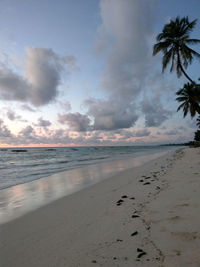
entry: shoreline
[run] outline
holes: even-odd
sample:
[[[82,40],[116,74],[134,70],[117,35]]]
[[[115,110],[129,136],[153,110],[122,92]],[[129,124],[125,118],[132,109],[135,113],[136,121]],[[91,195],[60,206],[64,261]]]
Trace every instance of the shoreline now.
[[[58,199],[77,192],[111,177],[128,169],[133,169],[146,163],[170,153],[174,152],[171,150],[159,152],[132,157],[128,157],[94,164],[85,165],[81,167],[52,174],[52,175],[24,183],[0,190],[1,195],[0,200],[0,225],[23,215],[48,204]]]
[[[145,156],[149,156],[161,153],[166,153],[176,151],[174,150],[185,148],[184,146],[180,147],[172,146],[167,147],[168,146],[163,146],[166,148],[164,150],[160,149],[163,147],[161,146],[159,146],[160,150],[158,150],[158,149],[152,152],[151,150],[141,151],[143,152],[139,151],[134,154],[130,154],[121,156],[119,156],[112,158],[99,159],[95,159],[96,162],[88,162],[85,164],[76,165],[67,167],[67,168],[62,170],[58,170],[55,172],[50,173],[32,180],[24,181],[14,184],[3,187],[0,187],[0,193],[1,191],[1,190],[5,190],[19,185],[23,185],[24,184],[33,182],[38,180],[47,178],[51,176],[70,171],[87,167],[88,166],[90,166],[105,163],[111,163],[117,161],[123,161],[131,159],[133,159]],[[32,148],[30,147],[29,147],[30,149]],[[149,153],[146,152],[148,151]]]
[[[194,220],[194,214],[199,214],[198,198],[193,199],[193,186],[197,187],[200,183],[198,179],[200,171],[198,159],[200,149],[190,149],[186,148],[171,152],[162,157],[135,168],[126,170],[112,177],[71,195],[64,197],[14,220],[0,226],[1,241],[0,246],[0,265],[8,267],[22,266],[66,266],[70,267],[79,266],[123,266],[195,266],[200,263],[197,251],[200,246],[199,240],[200,236],[197,226],[200,222],[199,216]],[[185,208],[192,211],[190,224],[185,225],[181,215],[174,214]],[[171,235],[168,228],[180,227],[180,221],[187,230]],[[188,254],[184,256],[190,247],[194,248],[193,241],[197,249],[192,251],[192,257]],[[181,197],[182,205],[178,197]],[[169,210],[171,214],[169,218]],[[187,186],[183,187],[188,182]]]

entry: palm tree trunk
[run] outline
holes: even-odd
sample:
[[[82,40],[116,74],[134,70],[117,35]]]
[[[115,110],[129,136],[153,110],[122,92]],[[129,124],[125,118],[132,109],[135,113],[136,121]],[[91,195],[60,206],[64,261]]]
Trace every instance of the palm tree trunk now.
[[[181,63],[179,51],[178,51],[177,55],[178,53],[178,65],[179,65],[182,72],[189,81],[193,84],[195,84],[195,82],[188,76],[183,67]]]

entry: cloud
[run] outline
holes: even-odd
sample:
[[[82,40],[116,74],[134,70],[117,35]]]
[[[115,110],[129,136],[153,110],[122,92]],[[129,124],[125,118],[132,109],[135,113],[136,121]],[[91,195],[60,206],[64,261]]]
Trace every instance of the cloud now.
[[[95,45],[101,52],[105,47],[106,53],[106,59],[104,68],[102,72],[101,81],[101,85],[107,94],[107,99],[102,100],[98,99],[86,99],[85,104],[87,109],[87,113],[94,121],[94,130],[111,130],[118,129],[133,127],[139,116],[139,103],[138,99],[145,89],[145,82],[149,74],[152,67],[152,46],[149,41],[152,36],[155,11],[155,1],[151,0],[147,1],[143,0],[100,0],[100,11],[102,22],[97,31],[97,39]]]
[[[23,136],[23,137],[27,137],[34,133],[34,130],[32,126],[29,125],[27,126],[23,129],[21,130],[19,134]]]
[[[21,116],[15,114],[15,112],[11,110],[9,110],[8,109],[7,114],[8,119],[12,121],[19,120],[21,119]]]
[[[64,62],[68,65],[69,69],[77,71],[80,71],[80,69],[78,65],[77,64],[76,58],[73,56],[65,56],[64,58]]]
[[[10,131],[4,123],[3,120],[0,119],[0,137],[1,143],[3,139],[6,138],[11,138],[12,136],[12,135]]]
[[[44,120],[42,117],[38,119],[38,123],[34,125],[41,127],[47,127],[51,125],[51,122],[48,120]]]
[[[63,101],[65,102],[61,101],[57,101],[57,102],[62,109],[66,111],[64,112],[67,112],[71,110],[71,105],[69,101]]]
[[[70,130],[73,131],[87,131],[91,129],[90,124],[91,121],[87,115],[83,115],[78,112],[74,113],[61,114],[58,114],[58,121],[63,124],[67,124],[68,125]]]
[[[27,120],[23,119],[22,116],[16,114],[13,110],[9,109],[8,109],[6,114],[8,119],[11,121],[16,121],[20,122],[18,121],[23,122],[27,122]]]
[[[21,76],[15,73],[4,65],[1,65],[0,74],[0,99],[19,101],[24,102],[29,102],[35,106],[40,106],[45,105],[55,100],[58,94],[58,87],[61,83],[61,79],[62,73],[68,68],[68,74],[70,70],[75,69],[75,58],[71,56],[63,57],[58,55],[51,49],[39,48],[27,47],[26,51],[25,64],[25,73],[24,77]]]
[[[129,139],[135,137],[145,137],[150,135],[151,133],[148,129],[144,128],[145,129],[133,130],[119,130],[121,131],[115,133],[118,133],[120,136],[120,138],[118,139],[123,140]]]
[[[92,118],[94,130],[111,130],[130,128],[134,126],[138,118],[142,115],[145,117],[145,125],[151,127],[159,126],[172,115],[172,108],[166,107],[167,101],[169,97],[166,92],[172,91],[174,87],[172,83],[164,80],[164,76],[157,69],[157,59],[152,57],[152,52],[154,32],[154,24],[156,19],[157,9],[157,0],[152,0],[148,1],[142,0],[100,0],[100,11],[102,22],[97,31],[97,39],[95,44],[99,52],[105,51],[105,63],[101,78],[101,85],[107,94],[107,99],[102,100],[98,99],[88,99],[84,102],[87,109],[87,114]],[[165,98],[162,104],[161,98]]]
[[[110,101],[107,101],[91,99],[90,100],[86,100],[84,104],[87,106],[88,110],[87,114],[92,117],[94,118],[93,129],[94,130],[112,130],[131,127],[134,124],[138,117],[135,113],[134,110],[134,106],[128,105],[130,106],[125,107],[125,106],[122,102],[117,103],[114,99],[112,104],[111,105]]]
[[[23,101],[28,101],[29,95],[28,97],[30,87],[29,86],[29,85],[25,79],[17,74],[13,73],[12,70],[9,69],[4,66],[1,66],[0,73],[0,95],[1,99],[10,100]]]
[[[147,129],[142,129],[135,132],[135,137],[141,137],[148,136],[152,133]]]
[[[186,129],[186,127],[182,126],[178,127],[179,130],[181,130],[185,131]]]
[[[149,46],[148,40],[153,32],[155,1],[151,0],[147,2],[143,0],[127,0],[123,1],[119,0],[102,0],[100,3],[102,22],[102,27],[107,35],[109,34],[113,44],[110,54],[106,63],[106,66],[102,78],[102,83],[106,90],[117,93],[132,97],[138,94],[140,89],[140,78],[145,76],[147,73],[149,65],[149,60],[152,56],[152,47]]]
[[[179,131],[175,129],[176,130],[172,130],[166,131],[163,133],[166,135],[175,135],[179,134]]]
[[[159,98],[155,98],[151,99],[145,98],[141,103],[141,107],[143,112],[145,116],[145,122],[146,126],[150,127],[154,127],[159,126],[172,115],[172,112],[168,110],[167,110],[161,105],[160,100]]]
[[[148,137],[148,144],[155,144],[162,143],[177,142],[177,135],[169,135],[166,139],[166,135],[163,140],[163,138],[158,138],[150,134],[152,133],[147,129],[141,129],[135,130],[131,129],[125,130],[127,129],[108,131],[72,131],[72,129],[59,129],[45,128],[44,131],[40,131],[40,128],[34,127],[32,125],[28,125],[21,130],[17,135],[12,134],[5,124],[0,119],[0,143],[4,144],[13,145],[47,144],[70,145],[68,144],[81,145],[138,145],[147,144],[147,139],[144,137]],[[193,137],[193,133],[187,136],[181,136],[182,140],[188,141]],[[156,141],[152,139],[156,138]]]
[[[30,105],[24,104],[20,106],[22,107],[21,108],[24,110],[32,112],[36,112],[36,110],[29,106]]]

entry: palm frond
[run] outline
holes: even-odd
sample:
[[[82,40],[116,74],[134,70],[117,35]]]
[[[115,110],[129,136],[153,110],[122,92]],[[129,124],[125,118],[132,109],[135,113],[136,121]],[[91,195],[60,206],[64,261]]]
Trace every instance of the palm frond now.
[[[192,49],[188,47],[187,46],[188,51],[193,55],[199,59],[200,59],[200,54]]]
[[[198,112],[200,115],[200,102],[198,98],[198,88],[196,84],[189,83],[185,83],[183,88],[179,89],[175,94],[179,96],[175,99],[179,102],[182,102],[180,106],[178,107],[177,111],[180,111],[178,110],[183,109],[183,115],[184,117],[190,112],[191,117],[194,117]]]
[[[187,97],[178,97],[175,99],[179,102],[182,102],[187,100]]]
[[[196,45],[194,44],[199,44],[200,42],[200,40],[198,39],[187,39],[186,42],[188,44],[194,45],[192,44]]]
[[[200,127],[200,115],[197,119],[197,126]]]
[[[170,70],[171,73],[174,69],[175,63],[175,53],[173,50],[172,55],[172,60],[171,60],[172,62]]]
[[[192,105],[190,105],[190,111],[191,117],[194,117],[196,114],[196,110],[194,106]]]
[[[198,19],[196,19],[189,23],[188,16],[187,19],[187,26],[185,27],[184,34],[186,33],[190,33],[194,28],[196,26],[197,20]]]
[[[189,106],[187,101],[184,106],[183,111],[184,112],[183,117],[187,117],[186,116],[188,112],[188,110]]]
[[[163,51],[164,54],[166,52],[168,47],[169,47],[169,42],[159,42],[161,43],[156,43],[153,47],[153,55],[155,55],[161,51]]]
[[[172,52],[173,52],[172,48],[166,53],[165,54],[163,57],[162,64],[163,68],[162,66],[162,72],[164,72],[164,71],[167,66],[169,62],[172,57]]]
[[[176,95],[181,95],[183,91],[182,87],[181,89],[179,89],[176,93]]]
[[[182,107],[186,104],[184,103],[182,103],[177,109],[177,113],[181,108],[184,108]]]

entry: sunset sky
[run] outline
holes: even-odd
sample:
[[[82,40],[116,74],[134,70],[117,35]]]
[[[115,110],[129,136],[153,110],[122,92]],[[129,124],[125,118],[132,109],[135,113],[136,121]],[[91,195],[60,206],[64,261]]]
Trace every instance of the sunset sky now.
[[[182,111],[176,112],[178,104],[175,100],[177,90],[181,88],[186,81],[184,77],[178,79],[175,73],[171,74],[168,69],[162,74],[161,55],[152,56],[152,49],[156,35],[162,31],[163,25],[176,16],[188,16],[190,21],[200,17],[200,0],[192,0],[72,0],[0,0],[0,103],[1,107],[0,120],[0,146],[21,146],[118,145],[143,145],[178,142],[184,142],[192,140],[196,129],[196,118],[192,119],[188,116],[184,120]],[[200,62],[194,60],[192,66],[187,68],[187,72],[195,81],[200,77],[199,68]],[[191,36],[200,39],[200,20]],[[200,47],[192,46],[196,51],[200,52]]]

